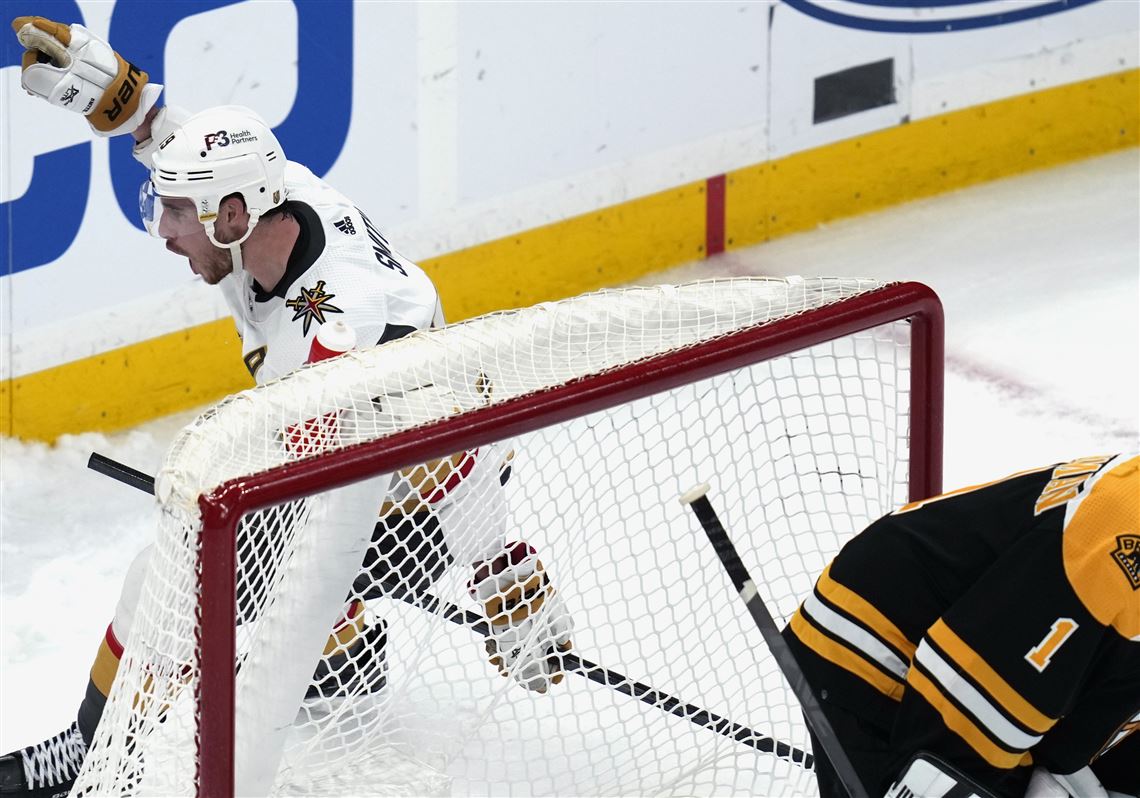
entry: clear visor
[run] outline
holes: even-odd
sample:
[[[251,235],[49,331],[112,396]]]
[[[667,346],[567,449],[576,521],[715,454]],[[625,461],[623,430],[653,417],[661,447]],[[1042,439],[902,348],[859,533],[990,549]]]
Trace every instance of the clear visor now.
[[[187,198],[171,197],[164,197],[158,194],[151,180],[147,179],[140,187],[139,196],[140,215],[145,228],[150,235],[165,239],[176,238],[202,229],[202,225],[197,216],[194,203]]]

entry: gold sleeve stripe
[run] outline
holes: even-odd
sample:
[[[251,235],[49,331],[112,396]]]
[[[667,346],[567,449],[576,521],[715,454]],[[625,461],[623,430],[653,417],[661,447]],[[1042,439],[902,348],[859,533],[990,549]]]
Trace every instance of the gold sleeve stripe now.
[[[1079,458],[1059,465],[1054,469],[1053,475],[1056,479],[1093,472],[1115,457],[1115,455],[1099,455]]]
[[[912,660],[916,646],[891,621],[869,602],[851,590],[832,579],[830,575],[830,563],[820,577],[816,587],[820,594],[831,603],[863,622],[883,640],[905,656],[908,661]]]
[[[1066,577],[1084,606],[1099,623],[1113,628],[1126,639],[1140,639],[1140,483],[1140,456],[1131,455],[1092,477],[1086,485],[1084,493],[1067,507],[1062,542],[1063,563]]]
[[[362,602],[354,600],[345,614],[338,622],[326,642],[323,655],[328,656],[339,649],[346,650],[364,630],[365,622]]]
[[[951,660],[958,671],[969,676],[1016,721],[1038,734],[1042,734],[1055,724],[1056,720],[1040,712],[1013,688],[978,654],[941,620],[937,620],[926,634]]]
[[[1032,764],[1032,756],[1027,752],[1011,752],[997,745],[968,717],[943,695],[933,682],[917,668],[912,668],[908,675],[908,684],[916,690],[941,716],[946,726],[963,740],[980,756],[992,766],[1001,769],[1008,769]]]
[[[104,697],[108,696],[120,662],[120,657],[113,651],[105,637],[100,645],[90,673],[90,680]]]
[[[915,667],[921,668],[922,672],[937,688],[942,695],[948,698],[980,727],[995,744],[1009,751],[1024,751],[1032,749],[1043,737],[1026,732],[1023,727],[1015,723],[971,682],[961,675],[928,640],[924,639],[916,651]]]
[[[891,648],[882,642],[880,638],[833,609],[813,591],[806,598],[801,606],[801,611],[810,623],[841,643],[861,653],[866,657],[900,680],[904,680],[910,665],[910,660],[904,660]]]
[[[811,624],[798,610],[791,620],[790,625],[797,638],[818,655],[866,682],[878,691],[894,701],[901,701],[905,684],[880,670],[854,651],[826,636]]]

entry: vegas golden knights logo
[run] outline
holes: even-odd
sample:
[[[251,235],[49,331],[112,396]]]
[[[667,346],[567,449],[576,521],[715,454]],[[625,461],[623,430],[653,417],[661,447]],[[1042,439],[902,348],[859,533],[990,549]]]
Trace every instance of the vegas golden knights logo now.
[[[1140,590],[1140,535],[1127,534],[1116,537],[1117,547],[1112,553],[1113,559],[1124,572],[1134,590]]]
[[[325,292],[325,281],[321,280],[317,282],[314,288],[310,289],[302,287],[300,295],[285,302],[286,306],[295,311],[292,321],[303,320],[303,335],[308,335],[311,324],[314,320],[319,324],[325,323],[325,313],[344,313],[341,309],[329,302],[337,295]]]

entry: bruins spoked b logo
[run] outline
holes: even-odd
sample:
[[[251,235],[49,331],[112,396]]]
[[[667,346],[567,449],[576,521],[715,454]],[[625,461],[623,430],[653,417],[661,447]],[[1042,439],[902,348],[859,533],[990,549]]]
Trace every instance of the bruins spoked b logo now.
[[[1112,553],[1113,559],[1124,572],[1134,590],[1140,590],[1140,535],[1127,534],[1116,537],[1117,547]]]
[[[314,320],[319,324],[325,323],[325,313],[343,313],[344,311],[328,302],[336,296],[324,291],[325,281],[321,280],[317,282],[314,288],[310,289],[302,287],[300,296],[286,301],[286,306],[295,311],[292,321],[303,320],[303,335],[308,335],[311,324]]]

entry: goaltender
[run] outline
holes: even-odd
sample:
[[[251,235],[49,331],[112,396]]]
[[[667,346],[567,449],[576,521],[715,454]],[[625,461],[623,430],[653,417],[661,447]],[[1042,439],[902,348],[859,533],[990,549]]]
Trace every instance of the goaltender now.
[[[397,253],[362,211],[305,167],[287,160],[280,142],[256,112],[237,106],[223,106],[192,114],[173,106],[158,107],[162,87],[86,28],[25,15],[11,23],[25,50],[20,83],[28,93],[85,116],[97,136],[134,135],[134,157],[150,171],[140,190],[140,209],[147,232],[165,240],[167,249],[187,258],[193,273],[222,290],[241,338],[244,363],[259,385],[282,376],[305,364],[320,326],[335,319],[353,330],[362,346],[381,343],[444,323],[437,291],[423,270]],[[490,446],[402,472],[391,488],[390,512],[379,520],[363,566],[378,580],[397,571],[405,580],[434,581],[450,561],[471,564],[470,594],[493,621],[485,646],[491,665],[529,690],[543,692],[562,679],[559,651],[569,650],[570,620],[532,546],[505,538],[506,510],[501,488],[509,475],[509,455]],[[44,797],[67,794],[74,782],[91,743],[128,638],[150,552],[149,546],[131,564],[114,616],[96,657],[77,721],[52,738],[0,758],[0,795]],[[309,690],[323,696],[384,689],[387,625],[378,617],[367,620],[360,601],[351,601]],[[528,599],[508,613],[501,610],[504,598],[525,589]],[[523,640],[540,638],[539,645],[521,646]],[[457,511],[460,503],[479,509]]]
[[[879,520],[849,542],[826,569],[783,633],[869,794],[882,795],[898,780],[897,794],[947,794],[902,775],[920,751],[945,771],[1001,797],[1140,795],[1140,649],[1140,455],[1092,456],[1015,474],[997,482],[962,489],[907,505]],[[835,771],[823,760],[816,771],[823,796],[846,795]]]

